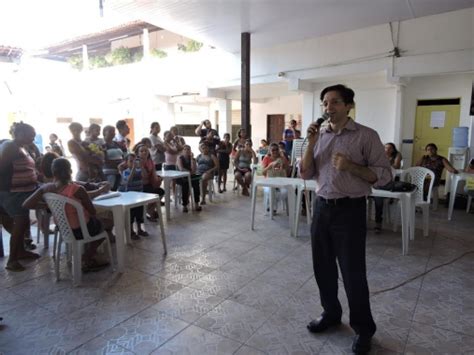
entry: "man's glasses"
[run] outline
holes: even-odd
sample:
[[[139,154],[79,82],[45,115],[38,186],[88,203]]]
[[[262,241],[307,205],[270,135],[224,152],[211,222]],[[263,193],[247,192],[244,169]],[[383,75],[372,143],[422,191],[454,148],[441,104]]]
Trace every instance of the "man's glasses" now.
[[[327,101],[323,101],[320,105],[320,106],[325,108],[329,106],[329,104],[334,105],[339,105],[344,103],[345,102],[341,99],[335,99],[333,100]]]

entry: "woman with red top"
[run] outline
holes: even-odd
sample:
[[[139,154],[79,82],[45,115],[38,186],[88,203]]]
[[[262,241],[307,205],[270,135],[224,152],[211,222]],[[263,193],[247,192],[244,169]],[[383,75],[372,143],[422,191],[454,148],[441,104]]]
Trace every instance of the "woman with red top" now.
[[[37,173],[35,167],[35,162],[24,147],[32,143],[36,134],[33,127],[22,122],[14,123],[10,131],[14,140],[2,142],[0,149],[0,222],[11,235],[10,246],[10,253],[6,269],[12,271],[21,271],[26,270],[19,261],[21,259],[38,259],[39,255],[25,250],[23,241],[25,233],[27,232],[30,225],[29,216],[29,210],[22,207],[23,202],[30,196],[37,187]]]
[[[286,177],[288,172],[289,164],[288,160],[284,154],[284,153],[280,151],[278,144],[272,143],[270,146],[270,154],[265,156],[262,162],[263,172],[264,177]]]
[[[143,144],[139,144],[135,147],[137,156],[140,160],[142,176],[143,186],[143,192],[157,194],[161,197],[165,196],[164,195],[164,190],[160,186],[162,181],[161,177],[156,175],[155,165],[151,157],[149,149]],[[147,218],[152,221],[156,221],[158,217],[158,213],[156,209],[159,208],[156,203],[147,205]]]
[[[23,207],[28,209],[47,208],[47,206],[44,202],[43,195],[48,192],[59,194],[72,199],[80,203],[84,209],[84,214],[88,231],[91,236],[95,236],[105,229],[112,240],[113,238],[111,231],[113,226],[111,221],[97,218],[96,214],[96,210],[92,203],[91,198],[97,196],[110,190],[110,185],[106,183],[96,190],[88,193],[83,186],[73,182],[71,176],[72,174],[71,165],[67,159],[63,158],[58,158],[53,161],[52,170],[54,178],[54,182],[42,185],[40,189],[36,190],[23,204]],[[83,257],[83,272],[99,270],[110,263],[97,260],[95,256],[97,249],[103,240],[87,243]],[[79,218],[76,209],[70,205],[66,205],[65,211],[69,224],[76,239],[83,239],[83,237],[79,222]]]

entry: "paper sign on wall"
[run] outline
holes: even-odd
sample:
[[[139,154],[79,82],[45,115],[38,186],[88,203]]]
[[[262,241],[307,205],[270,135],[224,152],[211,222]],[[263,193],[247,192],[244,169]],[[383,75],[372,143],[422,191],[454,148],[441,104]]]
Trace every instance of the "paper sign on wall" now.
[[[444,128],[445,124],[446,111],[433,111],[432,113],[431,111],[430,127],[435,128]]]

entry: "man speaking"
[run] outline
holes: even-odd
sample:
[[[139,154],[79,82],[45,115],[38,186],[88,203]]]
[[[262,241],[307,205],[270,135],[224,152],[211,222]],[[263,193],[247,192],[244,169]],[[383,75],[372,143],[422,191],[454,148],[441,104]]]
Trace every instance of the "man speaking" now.
[[[311,124],[307,131],[308,146],[301,164],[301,174],[304,179],[315,178],[318,186],[311,229],[313,266],[316,280],[319,288],[321,304],[324,311],[319,319],[311,321],[307,327],[310,332],[318,333],[341,323],[342,309],[338,297],[338,273],[336,258],[341,271],[350,311],[350,324],[356,334],[352,347],[353,352],[363,354],[370,350],[372,337],[377,329],[371,314],[367,281],[365,252],[366,242],[366,196],[370,195],[373,183],[379,186],[387,184],[392,179],[390,164],[384,153],[384,148],[378,135],[374,130],[357,123],[347,115],[354,106],[354,91],[341,84],[325,88],[320,96],[325,115],[328,119],[329,124],[327,128],[321,128],[319,122]]]

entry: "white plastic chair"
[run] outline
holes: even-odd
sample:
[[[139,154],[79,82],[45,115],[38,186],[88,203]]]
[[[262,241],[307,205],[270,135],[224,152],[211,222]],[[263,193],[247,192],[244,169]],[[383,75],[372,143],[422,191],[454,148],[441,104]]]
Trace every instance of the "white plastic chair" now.
[[[433,187],[435,179],[435,174],[430,170],[426,168],[420,167],[410,167],[402,172],[401,181],[411,182],[413,184],[417,186],[417,190],[415,192],[415,200],[416,206],[421,208],[423,216],[423,235],[428,237],[429,233],[429,210]],[[426,199],[423,198],[424,192],[424,184],[425,180],[429,175],[430,181],[428,192]]]
[[[278,209],[280,202],[285,210],[287,215],[289,215],[289,210],[288,201],[287,190],[283,188],[280,188],[279,191],[275,191],[273,188],[267,187],[263,187],[263,203],[265,211],[269,211],[271,218],[273,218],[273,216]]]
[[[40,236],[42,232],[42,226],[47,227],[46,229],[46,233],[43,233],[44,239],[44,248],[47,249],[49,248],[49,229],[51,214],[46,211],[48,210],[42,209],[37,209],[36,211],[37,225],[37,244],[39,244],[40,240]]]
[[[291,174],[290,176],[295,178],[296,174],[297,162],[302,158],[306,149],[308,144],[307,140],[303,139],[296,139],[294,140],[293,141],[293,146],[290,159],[290,164],[292,168]]]
[[[251,185],[254,180],[255,180],[255,176],[257,175],[258,167],[260,166],[257,162],[257,164],[252,163],[251,166],[252,172]],[[233,192],[240,193],[241,189],[241,187],[234,175]],[[253,190],[250,185],[249,192],[251,197],[252,196],[252,192]],[[234,171],[234,168],[232,168],[232,171]]]
[[[75,287],[81,283],[82,273],[81,265],[83,245],[89,243],[99,240],[105,239],[111,264],[114,265],[110,243],[107,233],[104,231],[95,236],[90,236],[85,219],[84,210],[81,204],[74,200],[58,194],[50,193],[46,193],[43,197],[52,213],[59,229],[60,235],[55,256],[55,270],[57,282],[60,279],[59,269],[62,240],[71,247],[73,261],[72,268],[73,280]],[[67,204],[71,205],[77,212],[83,237],[81,240],[76,239],[68,222],[65,209]]]
[[[299,221],[301,213],[303,195],[304,195],[306,206],[306,213],[307,225],[311,224],[312,220],[312,206],[313,208],[312,198],[316,196],[316,192],[317,186],[315,180],[305,180],[301,184],[297,189],[295,221],[294,228],[295,226],[294,234],[296,238],[299,226]]]

